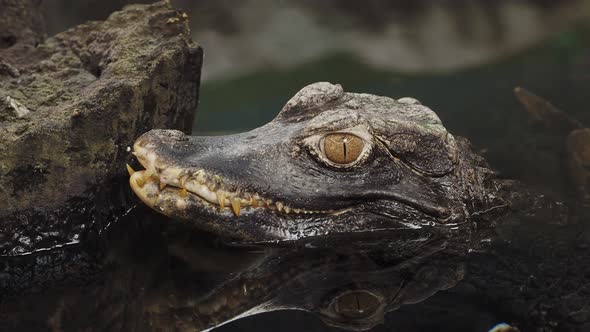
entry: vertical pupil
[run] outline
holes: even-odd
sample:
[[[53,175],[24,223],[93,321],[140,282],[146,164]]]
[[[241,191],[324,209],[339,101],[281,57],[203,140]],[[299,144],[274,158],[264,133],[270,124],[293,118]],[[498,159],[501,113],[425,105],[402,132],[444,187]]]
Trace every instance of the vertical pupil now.
[[[352,134],[335,133],[326,135],[324,139],[324,148],[325,156],[331,161],[338,164],[350,164],[359,158],[363,149],[364,143],[362,139]]]

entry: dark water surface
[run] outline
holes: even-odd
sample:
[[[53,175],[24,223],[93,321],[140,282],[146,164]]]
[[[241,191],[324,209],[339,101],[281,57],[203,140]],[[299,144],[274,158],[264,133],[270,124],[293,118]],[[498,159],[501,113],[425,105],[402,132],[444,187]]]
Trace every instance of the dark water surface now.
[[[194,230],[192,226],[162,217],[146,207],[139,205],[111,223],[99,237],[51,252],[15,257],[3,262],[24,268],[27,264],[77,266],[87,275],[61,269],[54,270],[57,285],[42,291],[24,290],[2,311],[1,331],[46,331],[48,325],[56,331],[101,331],[198,330],[219,325],[244,314],[271,312],[231,321],[215,331],[336,331],[340,330],[405,331],[486,331],[499,322],[515,323],[525,331],[536,330],[540,322],[554,325],[556,331],[586,331],[587,325],[578,325],[586,320],[589,308],[590,290],[588,286],[590,259],[590,229],[585,213],[578,223],[564,223],[564,206],[547,201],[538,213],[513,214],[503,219],[495,230],[471,234],[468,227],[433,228],[425,225],[421,228],[336,236],[302,241],[293,244],[256,246],[227,242],[207,233]],[[83,247],[94,254],[85,257]]]

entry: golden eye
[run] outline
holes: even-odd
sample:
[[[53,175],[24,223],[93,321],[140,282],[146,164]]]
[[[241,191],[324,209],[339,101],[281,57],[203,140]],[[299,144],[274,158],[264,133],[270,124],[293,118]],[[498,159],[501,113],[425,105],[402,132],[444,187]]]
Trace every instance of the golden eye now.
[[[344,133],[335,133],[326,135],[323,141],[325,155],[331,162],[342,165],[350,164],[358,159],[364,147],[364,143],[362,139],[352,134]]]

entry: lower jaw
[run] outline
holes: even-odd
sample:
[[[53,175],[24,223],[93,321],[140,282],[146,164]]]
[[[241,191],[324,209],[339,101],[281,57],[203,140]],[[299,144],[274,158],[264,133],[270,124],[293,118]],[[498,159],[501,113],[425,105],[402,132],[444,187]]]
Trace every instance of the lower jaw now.
[[[278,211],[260,207],[256,208],[250,207],[243,207],[237,214],[228,207],[222,208],[218,205],[211,203],[197,195],[189,192],[183,197],[182,189],[172,186],[161,188],[157,179],[145,176],[145,171],[133,172],[130,178],[130,185],[138,197],[148,206],[158,212],[170,217],[192,223],[198,228],[242,242],[293,241],[301,238],[295,235],[291,236],[285,230],[293,223],[289,220],[297,220],[296,218],[316,218],[313,222],[321,222],[329,219],[330,214],[300,215],[293,214],[286,216]],[[362,230],[343,230],[331,229],[329,233],[347,233],[358,232]],[[362,213],[361,209],[351,209],[341,210],[338,214],[349,212]],[[392,226],[388,223],[378,227],[375,229],[384,229]],[[297,221],[305,223],[305,219],[300,219]],[[411,224],[405,228],[414,228]],[[363,231],[374,231],[368,228]],[[376,227],[373,223],[371,227]],[[318,236],[323,234],[313,234]]]
[[[130,186],[138,197],[147,205],[151,208],[170,217],[177,217],[183,219],[193,219],[199,216],[193,215],[198,211],[202,211],[203,216],[211,217],[230,218],[236,218],[242,215],[249,215],[258,212],[268,211],[268,212],[276,215],[282,219],[287,219],[301,217],[305,218],[312,217],[323,217],[334,216],[350,212],[357,210],[354,207],[331,211],[307,211],[298,213],[283,206],[278,207],[274,204],[265,204],[256,207],[250,206],[244,206],[240,204],[232,204],[228,206],[221,206],[194,193],[185,189],[169,185],[163,187],[158,178],[149,174],[144,170],[141,171],[133,171],[130,177]],[[427,219],[437,219],[434,216]]]
[[[309,216],[314,215],[318,216],[325,215],[336,215],[348,212],[351,208],[337,210],[317,211],[312,211],[303,209],[291,208],[280,202],[274,202],[262,199],[256,200],[250,200],[221,197],[215,193],[210,191],[202,185],[186,184],[190,191],[186,188],[181,188],[171,185],[163,185],[157,176],[150,174],[145,170],[135,171],[128,166],[130,177],[130,186],[138,197],[147,205],[154,209],[157,209],[158,202],[162,202],[161,196],[167,192],[167,205],[174,205],[176,209],[185,210],[192,200],[193,204],[213,209],[219,216],[227,216],[232,214],[236,217],[240,216],[244,211],[249,213],[261,210],[266,210],[273,211],[278,214],[289,215],[304,215]],[[169,214],[160,206],[159,210],[165,214]]]
[[[353,207],[336,210],[312,211],[291,208],[279,202],[274,203],[267,199],[257,199],[258,204],[252,204],[253,200],[247,201],[243,199],[224,198],[220,200],[218,195],[201,185],[189,182],[185,188],[180,188],[173,184],[164,186],[158,175],[145,170],[135,171],[128,166],[130,177],[129,182],[136,195],[149,207],[169,216],[173,217],[185,215],[191,206],[196,207],[192,213],[200,210],[214,217],[238,217],[242,214],[250,214],[259,211],[266,211],[286,220],[296,217],[324,217],[333,216],[350,212],[357,209]],[[186,215],[191,218],[198,217]],[[406,204],[398,203],[406,207]],[[418,211],[414,208],[410,209]]]

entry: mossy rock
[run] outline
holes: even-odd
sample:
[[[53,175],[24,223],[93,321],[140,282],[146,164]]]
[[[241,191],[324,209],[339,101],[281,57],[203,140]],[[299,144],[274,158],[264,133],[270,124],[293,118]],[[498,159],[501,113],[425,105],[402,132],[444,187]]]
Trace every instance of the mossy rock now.
[[[198,101],[202,49],[190,40],[187,15],[173,9],[164,1],[149,5],[133,5],[113,14],[103,22],[88,22],[37,43],[36,38],[25,38],[0,49],[0,255],[18,254],[74,240],[90,226],[91,221],[77,221],[74,226],[67,219],[73,205],[89,211],[104,203],[98,201],[97,191],[113,186],[114,178],[125,176],[125,163],[132,159],[127,150],[139,135],[153,128],[175,128],[189,133]],[[46,215],[63,215],[66,220],[48,222]],[[47,234],[59,234],[48,241]],[[8,1],[14,5],[19,6],[19,1]]]

